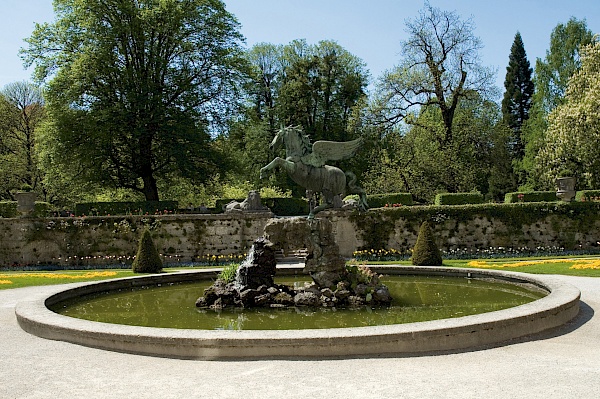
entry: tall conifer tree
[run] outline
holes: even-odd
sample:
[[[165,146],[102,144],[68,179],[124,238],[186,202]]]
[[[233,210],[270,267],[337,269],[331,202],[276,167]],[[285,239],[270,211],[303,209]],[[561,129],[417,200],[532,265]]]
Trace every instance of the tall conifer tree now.
[[[529,117],[529,113],[532,103],[532,98],[534,91],[534,85],[532,81],[532,69],[526,55],[521,35],[517,32],[512,46],[504,84],[505,90],[502,106],[503,119],[506,124],[512,131],[511,148],[513,156],[515,160],[521,160],[524,155],[524,143],[521,136],[521,129],[523,124]]]

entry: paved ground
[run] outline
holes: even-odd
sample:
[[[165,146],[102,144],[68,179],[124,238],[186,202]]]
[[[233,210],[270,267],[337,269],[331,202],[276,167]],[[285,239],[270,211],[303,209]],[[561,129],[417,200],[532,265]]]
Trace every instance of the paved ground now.
[[[578,318],[560,330],[503,346],[468,352],[415,357],[382,357],[351,359],[231,361],[200,361],[157,358],[103,351],[67,343],[42,339],[26,333],[18,327],[13,308],[17,302],[32,295],[44,295],[46,287],[35,287],[0,291],[0,398],[187,398],[397,398],[600,398],[600,316],[594,314],[600,310],[600,278],[559,277],[581,289],[583,304]]]

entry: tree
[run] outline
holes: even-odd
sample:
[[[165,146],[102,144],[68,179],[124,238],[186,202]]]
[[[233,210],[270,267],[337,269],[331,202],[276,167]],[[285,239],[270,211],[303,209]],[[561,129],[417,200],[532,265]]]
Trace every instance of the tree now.
[[[407,21],[408,40],[402,43],[404,57],[399,66],[389,72],[385,73],[378,86],[378,93],[374,106],[380,123],[394,125],[400,122],[411,124],[418,124],[417,116],[423,109],[434,108],[439,110],[443,127],[442,134],[436,138],[441,147],[450,146],[453,141],[453,124],[455,114],[461,100],[475,94],[485,95],[492,86],[493,73],[479,63],[479,51],[482,47],[480,40],[474,34],[474,25],[471,19],[464,21],[454,12],[441,11],[427,3],[416,19]]]
[[[543,182],[547,187],[553,186],[555,178],[568,175],[577,177],[579,188],[595,188],[600,187],[600,155],[597,148],[597,144],[600,139],[600,116],[598,112],[600,108],[600,42],[580,48],[581,56],[581,68],[570,78],[563,104],[557,106],[549,116],[549,126],[543,147],[536,159]]]
[[[37,130],[44,119],[45,113],[44,103],[41,88],[27,82],[16,82],[7,85],[0,92],[0,162],[3,166],[0,173],[2,182],[1,184],[4,198],[11,198],[11,191],[26,185],[41,192],[42,174],[38,167],[36,159],[36,138]]]
[[[139,0],[133,1],[111,0],[55,0],[54,6],[57,17],[54,23],[37,25],[23,53],[26,65],[36,64],[35,74],[38,79],[48,81],[47,101],[50,123],[45,130],[46,154],[52,163],[57,163],[65,173],[102,186],[127,188],[144,194],[147,200],[159,200],[157,180],[178,176],[202,182],[224,167],[225,154],[218,154],[212,145],[212,136],[231,112],[245,69],[238,23],[219,0]]]
[[[426,221],[421,225],[415,245],[413,249],[411,260],[413,265],[418,266],[442,266],[442,259],[441,254],[438,248],[429,223]]]
[[[162,271],[163,264],[150,232],[148,229],[144,229],[138,244],[136,256],[132,264],[132,269],[134,273],[158,273]]]
[[[569,78],[578,70],[581,64],[580,51],[581,47],[595,42],[593,34],[587,27],[585,20],[579,20],[572,18],[565,24],[558,24],[553,30],[550,37],[550,48],[546,52],[544,60],[538,58],[535,65],[534,82],[535,91],[532,100],[532,105],[529,118],[522,128],[522,136],[525,142],[525,155],[523,161],[523,168],[528,176],[527,187],[536,189],[549,188],[542,186],[535,160],[544,143],[546,131],[548,127],[548,115],[559,105],[563,103]]]
[[[512,131],[512,136],[511,144],[513,158],[520,161],[524,155],[524,145],[521,136],[521,130],[522,126],[529,117],[529,110],[531,105],[534,88],[533,83],[531,79],[533,70],[528,62],[521,35],[517,31],[510,53],[506,76],[504,84],[505,88],[505,92],[502,102],[502,109],[503,119],[506,124]]]

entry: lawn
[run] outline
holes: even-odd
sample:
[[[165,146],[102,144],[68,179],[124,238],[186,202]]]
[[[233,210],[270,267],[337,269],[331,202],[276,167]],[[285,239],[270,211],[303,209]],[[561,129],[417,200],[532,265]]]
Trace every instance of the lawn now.
[[[547,257],[543,258],[516,258],[464,260],[444,260],[444,266],[453,267],[505,270],[536,274],[557,274],[587,277],[600,277],[600,257],[580,257],[566,258]],[[0,272],[0,289],[20,288],[20,287],[69,283],[83,281],[92,281],[135,276],[131,270],[118,270],[46,271],[35,272],[23,271]],[[411,265],[410,261],[388,261],[384,262],[365,262],[369,264],[390,264]],[[182,268],[166,268],[165,272],[180,270]],[[354,263],[366,263],[361,261]]]

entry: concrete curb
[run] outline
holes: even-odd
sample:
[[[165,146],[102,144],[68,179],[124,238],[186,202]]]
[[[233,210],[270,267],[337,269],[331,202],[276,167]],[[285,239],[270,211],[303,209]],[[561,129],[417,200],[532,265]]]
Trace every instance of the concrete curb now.
[[[98,323],[59,315],[49,310],[46,306],[60,300],[88,293],[138,285],[200,279],[214,277],[216,269],[138,277],[95,283],[83,283],[67,290],[59,286],[45,298],[18,303],[14,311],[22,329],[36,336],[114,351],[166,357],[201,359],[232,359],[245,358],[357,356],[383,354],[411,354],[462,350],[495,344],[554,328],[566,323],[578,314],[580,293],[579,289],[550,277],[534,276],[517,273],[472,269],[425,267],[386,266],[373,269],[380,273],[446,275],[475,278],[498,279],[518,284],[531,284],[549,291],[549,295],[537,301],[509,309],[465,317],[399,325],[321,330],[245,331],[213,331],[152,328]],[[287,267],[284,273],[297,273],[299,269]]]

